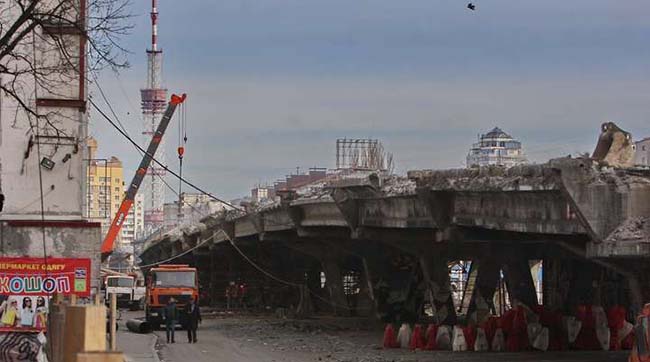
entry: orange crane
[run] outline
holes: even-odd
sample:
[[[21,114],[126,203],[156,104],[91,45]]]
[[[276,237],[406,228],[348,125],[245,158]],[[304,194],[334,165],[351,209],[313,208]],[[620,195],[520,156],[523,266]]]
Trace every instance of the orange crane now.
[[[151,140],[140,164],[131,182],[123,200],[116,214],[101,246],[102,262],[112,253],[115,240],[133,204],[136,195],[138,191],[161,141],[163,136],[178,105],[182,104],[185,100],[186,94],[179,95],[173,95]]]

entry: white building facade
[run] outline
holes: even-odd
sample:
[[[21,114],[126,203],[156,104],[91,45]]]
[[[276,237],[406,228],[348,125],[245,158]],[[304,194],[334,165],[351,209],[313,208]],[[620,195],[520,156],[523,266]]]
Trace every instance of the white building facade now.
[[[0,92],[0,191],[5,197],[4,207],[0,215],[0,223],[3,231],[0,236],[0,254],[4,257],[26,257],[90,258],[92,263],[91,278],[92,293],[96,292],[99,285],[101,227],[99,223],[88,222],[83,213],[86,183],[86,169],[84,159],[88,158],[86,143],[88,132],[86,57],[86,34],[81,30],[66,23],[86,24],[86,9],[80,7],[86,2],[72,3],[72,7],[65,7],[65,13],[56,14],[67,21],[40,24],[32,29],[13,51],[20,56],[6,56],[0,59],[0,69],[11,69],[14,75],[1,72],[0,82],[7,88],[19,83],[19,101],[5,92]],[[16,2],[1,2],[0,7],[0,22],[8,28],[20,17],[20,7],[11,5]],[[42,10],[46,12],[49,2],[41,2]]]
[[[490,166],[497,166],[510,167],[528,162],[524,154],[521,143],[499,128],[496,127],[487,133],[479,136],[478,142],[473,144],[467,156],[466,162],[467,168]]]
[[[636,148],[634,161],[635,165],[646,166],[650,166],[650,136],[639,141],[635,142]]]

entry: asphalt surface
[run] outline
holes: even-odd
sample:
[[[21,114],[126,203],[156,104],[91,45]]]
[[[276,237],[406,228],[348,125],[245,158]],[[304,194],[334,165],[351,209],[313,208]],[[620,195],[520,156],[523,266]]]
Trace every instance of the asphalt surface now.
[[[141,317],[144,313],[140,312],[136,312],[122,311],[120,320],[118,320],[117,343],[117,348],[125,353],[126,361],[129,362],[159,362],[156,350],[157,335],[153,334],[139,334],[130,332],[125,325],[126,321],[131,318]]]
[[[129,332],[124,325],[127,319],[142,316],[142,312],[123,312],[118,331],[118,349],[124,351],[128,362],[227,362],[235,361],[242,362],[306,362],[310,361],[329,362],[500,362],[530,361],[579,362],[585,361],[622,362],[627,361],[628,352],[580,352],[576,351],[562,352],[488,353],[469,352],[386,350],[379,348],[381,340],[381,331],[354,330],[304,329],[291,322],[270,319],[248,318],[205,318],[198,331],[198,344],[189,344],[184,330],[176,330],[176,343],[167,344],[164,329],[148,334],[137,334]]]
[[[199,327],[198,342],[191,344],[187,342],[186,331],[179,328],[175,331],[175,343],[166,344],[166,334],[164,330],[158,330],[148,334],[140,334],[129,332],[125,325],[127,319],[142,317],[142,312],[136,312],[122,311],[122,318],[118,323],[118,338],[117,342],[118,350],[124,351],[127,362],[209,362],[250,362],[263,361],[276,362],[282,361],[291,362],[299,362],[308,360],[306,355],[294,354],[288,356],[283,353],[265,350],[256,344],[232,339],[226,336],[220,331],[218,320],[207,320]]]

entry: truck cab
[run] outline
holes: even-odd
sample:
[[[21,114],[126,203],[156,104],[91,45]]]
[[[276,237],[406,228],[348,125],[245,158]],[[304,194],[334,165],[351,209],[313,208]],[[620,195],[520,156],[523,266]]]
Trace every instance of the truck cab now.
[[[185,317],[183,311],[185,306],[192,297],[198,302],[198,281],[196,268],[191,267],[188,265],[171,265],[162,265],[150,269],[147,278],[147,285],[145,303],[145,310],[146,320],[154,327],[160,326],[164,321],[164,309],[169,300],[173,297],[176,301],[176,306],[178,310],[179,324],[184,325]]]
[[[105,300],[109,303],[111,294],[116,294],[118,307],[131,307],[133,302],[134,280],[133,276],[111,275],[107,275],[105,281]]]

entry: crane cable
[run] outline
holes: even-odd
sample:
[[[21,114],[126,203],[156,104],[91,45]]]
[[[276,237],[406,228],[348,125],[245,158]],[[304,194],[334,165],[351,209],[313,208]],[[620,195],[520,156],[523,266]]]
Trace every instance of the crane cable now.
[[[178,146],[177,150],[179,162],[179,173],[178,198],[178,214],[180,218],[182,211],[182,186],[183,182],[181,181],[183,169],[183,159],[185,151],[185,146],[187,141],[186,122],[186,107],[184,103],[180,105],[180,109],[177,116],[178,122]]]
[[[265,270],[247,256],[224,231],[223,229],[219,229],[211,236],[199,242],[193,247],[178,254],[172,256],[164,260],[153,263],[138,266],[141,268],[145,268],[165,263],[174,260],[190,253],[212,240],[220,234],[224,235],[231,245],[244,260],[256,269],[268,277],[283,284],[293,287],[304,288],[310,294],[316,298],[333,307],[349,310],[355,310],[359,311],[366,310],[370,310],[370,308],[353,308],[333,302],[319,295],[304,285],[284,280]],[[146,151],[139,146],[128,134],[125,127],[120,123],[121,128],[93,102],[92,98],[89,97],[89,102],[99,113],[102,117],[106,120],[140,152],[146,155]],[[206,192],[192,183],[184,179],[181,174],[176,174],[151,155],[153,161],[179,179],[180,184],[185,183],[203,194],[232,207],[237,210],[241,209]],[[109,108],[119,123],[119,120],[101,89],[99,90],[104,100],[109,106]],[[186,125],[186,120],[184,120],[182,129],[183,137],[183,141],[187,142]],[[163,180],[162,176],[161,179],[173,192],[175,190]],[[185,108],[181,108],[181,114],[185,112]]]

